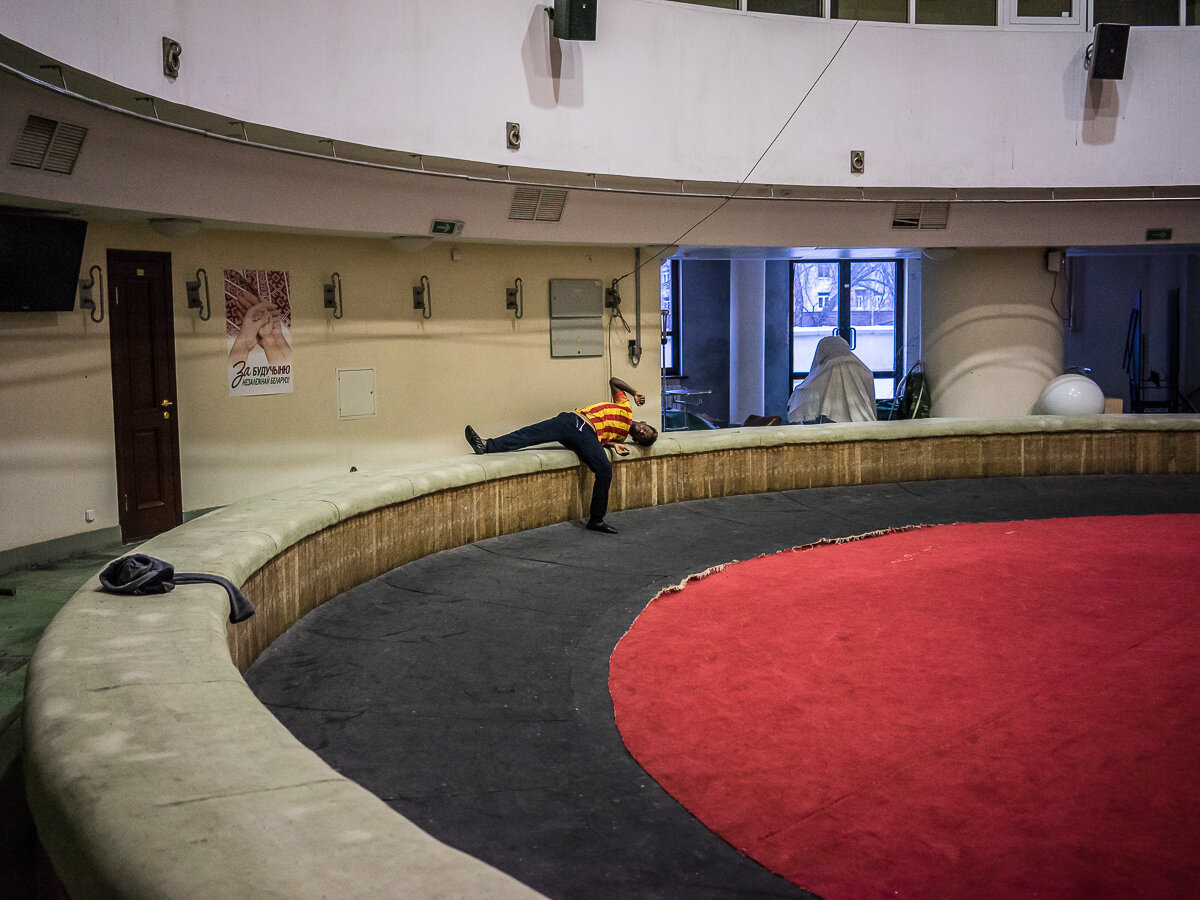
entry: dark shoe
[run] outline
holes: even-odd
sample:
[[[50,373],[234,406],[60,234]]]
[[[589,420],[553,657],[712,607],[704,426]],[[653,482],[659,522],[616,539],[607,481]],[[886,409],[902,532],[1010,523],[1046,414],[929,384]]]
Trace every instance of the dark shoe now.
[[[465,437],[467,441],[471,446],[475,454],[482,455],[486,453],[486,444],[469,424],[465,429]]]
[[[586,525],[587,529],[608,534],[616,534],[618,529],[602,521],[598,522],[589,521]]]

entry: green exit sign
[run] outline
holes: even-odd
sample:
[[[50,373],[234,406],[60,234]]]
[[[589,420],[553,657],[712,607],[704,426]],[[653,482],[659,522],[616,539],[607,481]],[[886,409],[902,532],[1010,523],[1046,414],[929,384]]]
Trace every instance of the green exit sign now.
[[[1155,228],[1146,230],[1146,241],[1164,241],[1171,240],[1172,236],[1172,229],[1168,228]]]
[[[463,221],[447,220],[433,220],[431,226],[430,233],[434,235],[456,235],[461,233],[464,225]]]

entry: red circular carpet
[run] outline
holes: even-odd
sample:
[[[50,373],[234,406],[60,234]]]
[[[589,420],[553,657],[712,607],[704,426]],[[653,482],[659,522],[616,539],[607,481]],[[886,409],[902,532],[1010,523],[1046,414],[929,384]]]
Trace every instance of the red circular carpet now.
[[[727,566],[657,597],[639,617],[611,656],[610,687],[618,727],[629,750],[650,775],[711,829],[764,865],[824,898],[1200,897],[1200,516],[1162,515],[937,526],[800,549]]]

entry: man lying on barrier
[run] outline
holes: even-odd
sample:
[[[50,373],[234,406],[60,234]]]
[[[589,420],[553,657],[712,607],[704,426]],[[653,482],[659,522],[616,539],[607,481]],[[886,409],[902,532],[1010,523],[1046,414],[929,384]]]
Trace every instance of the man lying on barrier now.
[[[657,429],[642,421],[634,421],[630,395],[638,406],[645,405],[645,396],[615,376],[610,379],[611,400],[563,412],[554,417],[494,438],[483,440],[469,424],[464,435],[476,454],[511,451],[543,443],[556,442],[573,451],[595,475],[587,528],[599,532],[614,534],[616,529],[604,521],[612,475],[612,465],[604,448],[611,446],[618,455],[627,455],[629,451],[623,444],[627,436],[641,446],[652,446],[658,435]]]

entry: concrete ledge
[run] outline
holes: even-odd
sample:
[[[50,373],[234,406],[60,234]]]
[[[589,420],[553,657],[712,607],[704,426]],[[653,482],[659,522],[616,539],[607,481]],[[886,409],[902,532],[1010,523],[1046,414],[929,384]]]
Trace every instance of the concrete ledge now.
[[[355,473],[257,497],[208,513],[140,547],[186,571],[211,571],[239,583],[259,608],[252,620],[229,626],[226,593],[214,585],[192,585],[152,598],[102,594],[95,576],[80,589],[48,627],[30,665],[26,692],[25,763],[28,796],[43,844],[72,897],[533,897],[537,893],[479,861],[437,842],[303,748],[252,695],[240,674],[276,636],[322,601],[408,561],[468,542],[581,516],[590,493],[590,476],[567,450],[549,449],[444,460],[385,472]],[[1200,473],[1200,417],[1096,416],[789,426],[664,434],[649,452],[637,447],[614,467],[613,510],[707,497],[830,485],[1009,475]]]

